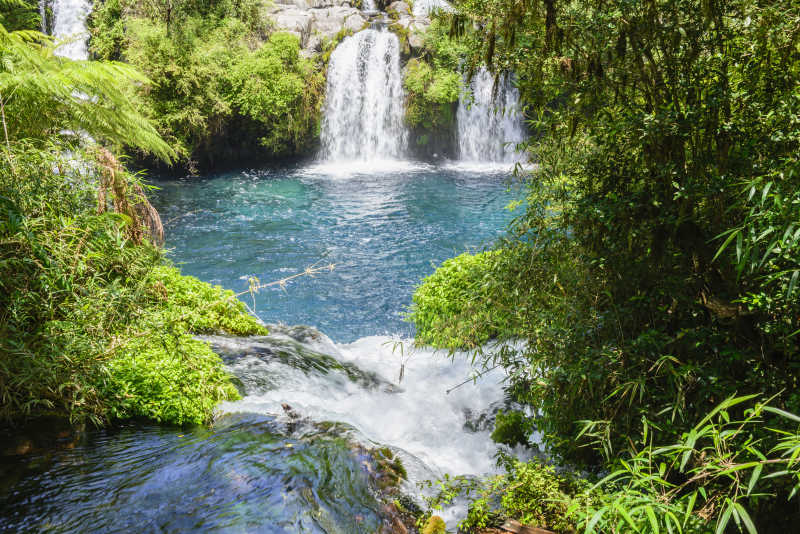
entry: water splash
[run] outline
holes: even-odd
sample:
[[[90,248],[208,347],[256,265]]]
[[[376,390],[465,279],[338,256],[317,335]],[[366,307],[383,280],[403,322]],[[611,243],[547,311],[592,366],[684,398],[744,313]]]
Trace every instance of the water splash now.
[[[445,0],[415,0],[413,7],[413,13],[415,17],[426,17],[438,11],[450,12],[454,11],[451,5]]]
[[[494,456],[500,447],[490,437],[495,411],[504,406],[503,371],[496,368],[472,382],[473,371],[468,354],[457,354],[452,360],[447,353],[413,347],[413,340],[382,336],[369,336],[348,344],[337,344],[313,328],[270,325],[270,336],[257,338],[206,337],[216,352],[222,355],[232,373],[241,380],[244,396],[241,401],[223,403],[220,408],[224,414],[244,413],[274,416],[287,412],[297,421],[333,422],[366,446],[388,446],[403,464],[409,476],[403,490],[412,495],[419,495],[417,485],[421,481],[440,478],[445,474],[481,476],[497,472]],[[456,508],[444,512],[453,519],[464,512]]]
[[[89,58],[87,42],[89,36],[86,25],[86,21],[91,11],[91,0],[53,0],[53,15],[54,19],[53,30],[53,35],[59,44],[55,54],[74,60],[85,60]]]
[[[367,161],[381,159],[397,159],[405,153],[407,142],[407,134],[404,124],[402,77],[400,67],[399,41],[395,35],[387,30],[368,29],[346,38],[332,53],[328,70],[327,95],[321,134],[323,158],[327,160],[352,160]]]
[[[525,130],[519,106],[519,93],[512,83],[508,76],[502,76],[495,91],[493,74],[484,67],[475,75],[460,100],[457,115],[459,155],[461,161],[480,162],[513,163],[521,161],[522,157],[515,151],[515,146],[525,140]]]

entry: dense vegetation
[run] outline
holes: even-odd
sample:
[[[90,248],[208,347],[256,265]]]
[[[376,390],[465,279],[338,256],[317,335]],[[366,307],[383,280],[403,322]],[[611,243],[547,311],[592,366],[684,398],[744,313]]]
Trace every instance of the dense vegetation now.
[[[320,109],[324,84],[322,65],[315,61],[301,57],[298,39],[294,35],[272,32],[260,2],[248,0],[203,2],[185,1],[158,5],[134,0],[108,0],[96,4],[90,20],[92,53],[99,59],[124,60],[148,76],[151,81],[135,88],[137,109],[152,120],[184,164],[208,167],[245,157],[273,158],[309,152],[317,143]]]
[[[147,201],[142,183],[123,169],[109,151],[99,146],[136,148],[169,162],[175,155],[148,120],[141,116],[123,88],[149,81],[130,67],[119,63],[74,61],[54,56],[49,38],[24,27],[10,32],[0,24],[0,104],[3,132],[0,166],[0,419],[11,420],[50,413],[100,423],[116,418],[144,417],[169,423],[202,422],[209,420],[216,402],[238,396],[219,360],[206,344],[192,339],[191,333],[224,332],[242,334],[266,332],[231,293],[183,276],[166,262],[158,243],[164,238],[158,216]]]
[[[427,156],[435,152],[442,153],[453,153],[456,111],[461,91],[462,77],[459,66],[468,50],[457,40],[450,38],[446,28],[442,23],[435,21],[426,31],[424,37],[424,44],[417,57],[412,58],[408,61],[404,71],[404,88],[406,92],[406,122],[411,129],[415,143],[416,152]]]
[[[483,356],[486,365],[502,364],[509,372],[509,394],[531,407],[549,450],[561,460],[589,469],[612,471],[617,478],[603,483],[604,503],[574,516],[586,531],[629,532],[748,530],[763,532],[791,530],[798,519],[796,496],[798,466],[787,441],[796,440],[798,419],[785,413],[800,413],[800,286],[800,5],[794,2],[664,0],[623,2],[460,0],[458,14],[444,16],[472,51],[466,69],[487,63],[498,72],[514,70],[535,133],[527,149],[539,166],[528,179],[527,211],[516,220],[497,255],[453,260],[444,270],[467,273],[450,279],[435,275],[419,290],[413,315],[426,341],[444,347],[471,347],[491,336],[523,337],[528,349]],[[465,293],[465,278],[476,288]]]

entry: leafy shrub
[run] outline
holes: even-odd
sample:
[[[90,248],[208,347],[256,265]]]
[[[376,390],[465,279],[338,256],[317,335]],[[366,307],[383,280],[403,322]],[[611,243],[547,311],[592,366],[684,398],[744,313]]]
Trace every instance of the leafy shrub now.
[[[496,414],[495,427],[491,436],[492,440],[498,443],[514,446],[518,444],[523,445],[530,445],[529,436],[535,429],[530,418],[529,418],[522,412],[517,410],[501,411]]]
[[[57,414],[101,423],[112,418],[142,416],[169,423],[202,422],[209,419],[216,402],[237,397],[220,360],[206,344],[192,339],[190,333],[262,334],[266,332],[231,293],[179,274],[178,270],[165,264],[162,251],[149,243],[134,244],[125,229],[132,221],[115,213],[97,214],[96,180],[91,160],[75,165],[81,153],[75,148],[67,161],[64,149],[49,145],[46,150],[29,145],[12,145],[11,158],[0,159],[0,335],[0,418],[9,419],[46,414]]]
[[[424,45],[419,57],[409,60],[404,73],[404,87],[407,93],[405,121],[413,129],[418,145],[428,145],[432,140],[436,140],[433,150],[451,150],[452,136],[455,126],[456,111],[462,87],[461,60],[466,53],[466,49],[458,39],[451,39],[446,28],[436,20],[425,31],[423,38]]]
[[[505,251],[499,250],[472,254],[466,253],[446,261],[414,291],[413,303],[409,317],[416,327],[415,342],[447,349],[476,348],[490,339],[511,337],[518,331],[516,318],[506,305],[504,289],[493,274]]]
[[[273,154],[293,153],[307,147],[309,133],[316,131],[324,87],[324,77],[311,61],[301,58],[299,38],[289,33],[274,33],[264,45],[253,53],[246,56],[233,67],[229,75],[230,85],[230,101],[239,112],[263,126],[264,135],[260,142]]]
[[[412,127],[421,127],[426,130],[444,130],[453,127],[455,116],[454,105],[458,103],[461,87],[461,74],[441,68],[434,68],[422,59],[410,59],[406,67],[404,85],[407,93],[406,108],[406,122]]]
[[[597,499],[589,482],[570,473],[558,473],[554,467],[537,460],[523,462],[512,457],[503,457],[506,472],[481,481],[461,477],[447,478],[439,482],[440,492],[427,502],[434,510],[452,502],[457,496],[467,496],[470,500],[467,516],[459,525],[460,532],[478,532],[488,527],[497,527],[509,518],[517,520],[524,524],[551,529],[557,532],[575,532],[577,524],[570,506],[588,506]]]

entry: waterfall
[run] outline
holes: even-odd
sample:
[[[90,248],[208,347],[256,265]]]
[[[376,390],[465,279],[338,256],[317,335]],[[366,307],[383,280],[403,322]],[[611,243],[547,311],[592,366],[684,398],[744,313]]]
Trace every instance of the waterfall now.
[[[362,10],[370,12],[377,11],[377,8],[375,3],[374,0],[363,0],[362,3]]]
[[[426,17],[438,11],[452,12],[453,10],[452,6],[445,0],[416,0],[413,5],[413,13],[415,17]]]
[[[88,59],[88,49],[87,44],[88,34],[86,26],[86,21],[91,9],[91,0],[54,0],[53,5],[54,22],[53,27],[53,35],[58,43],[63,43],[56,49],[56,54],[70,59],[79,60]]]
[[[521,159],[515,150],[515,145],[525,140],[525,130],[519,107],[519,93],[507,75],[499,79],[496,94],[494,90],[494,77],[487,69],[481,68],[462,95],[457,112],[458,144],[461,161],[507,163],[516,163]]]
[[[346,38],[332,53],[328,70],[327,95],[321,132],[323,158],[327,160],[369,160],[394,159],[404,155],[407,142],[407,134],[404,124],[404,97],[399,57],[399,41],[394,34],[384,29],[380,30],[368,29]]]

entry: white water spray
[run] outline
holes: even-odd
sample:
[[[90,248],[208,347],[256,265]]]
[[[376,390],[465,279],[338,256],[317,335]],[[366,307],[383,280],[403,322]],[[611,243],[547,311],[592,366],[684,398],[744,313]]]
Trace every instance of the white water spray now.
[[[395,35],[389,31],[368,29],[346,38],[332,53],[328,70],[327,95],[321,134],[323,158],[327,160],[358,160],[362,161],[396,159],[405,153],[407,142],[407,133],[404,125],[403,92],[400,66],[399,41]]]
[[[86,26],[86,21],[91,11],[91,2],[87,0],[53,0],[53,15],[54,19],[53,30],[53,35],[58,43],[61,43],[56,50],[55,54],[74,60],[83,60],[88,59],[88,50],[87,41],[89,36]]]
[[[415,0],[413,7],[413,13],[415,17],[426,17],[439,11],[448,12],[454,11],[451,5],[445,0]]]
[[[459,155],[461,161],[478,162],[515,163],[521,160],[514,147],[525,139],[525,130],[519,106],[519,93],[507,76],[503,76],[498,82],[497,92],[494,91],[494,76],[483,67],[473,78],[460,100],[457,116]]]
[[[469,379],[473,372],[468,355],[460,354],[451,360],[445,352],[411,348],[414,340],[405,340],[401,348],[397,339],[384,336],[367,337],[350,344],[336,344],[313,328],[301,327],[306,333],[302,340],[277,326],[270,326],[271,334],[266,338],[207,338],[218,352],[240,354],[228,368],[244,382],[247,392],[241,401],[222,403],[221,412],[247,412],[281,416],[285,411],[284,404],[305,421],[343,423],[353,429],[353,437],[367,446],[388,446],[399,456],[408,473],[407,492],[416,494],[416,482],[441,478],[445,474],[482,476],[498,471],[493,458],[499,446],[491,440],[492,410],[502,406],[504,400],[503,381],[505,374],[499,368],[484,374],[474,383]],[[325,365],[308,365],[314,358],[303,354],[303,349],[329,355],[348,367],[350,373],[335,369],[324,370]],[[353,380],[353,368],[370,375],[369,379]],[[451,517],[460,513],[456,508],[445,513]]]

